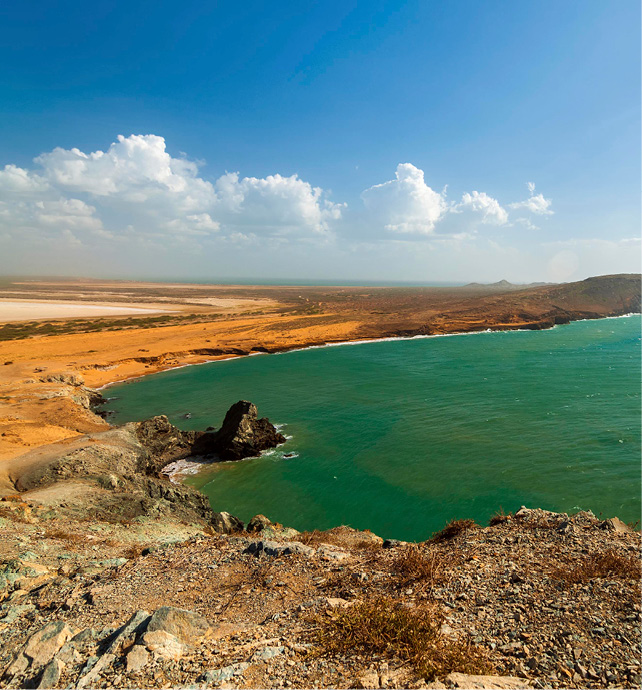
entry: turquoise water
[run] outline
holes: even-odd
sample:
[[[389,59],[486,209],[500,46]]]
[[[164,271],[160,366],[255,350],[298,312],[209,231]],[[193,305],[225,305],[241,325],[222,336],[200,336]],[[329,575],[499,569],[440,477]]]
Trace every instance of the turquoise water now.
[[[640,315],[623,318],[578,322],[544,331],[486,333],[319,348],[274,355],[262,355],[178,369],[108,388],[105,395],[118,397],[109,404],[118,423],[163,413],[181,428],[201,429],[219,424],[231,402],[248,398],[290,437],[285,445],[256,459],[211,465],[187,481],[207,493],[215,510],[226,510],[246,520],[258,512],[297,529],[327,528],[341,524],[370,529],[384,537],[423,540],[451,519],[469,517],[483,523],[501,507],[508,512],[524,505],[559,511],[585,509],[630,521],[640,518]]]

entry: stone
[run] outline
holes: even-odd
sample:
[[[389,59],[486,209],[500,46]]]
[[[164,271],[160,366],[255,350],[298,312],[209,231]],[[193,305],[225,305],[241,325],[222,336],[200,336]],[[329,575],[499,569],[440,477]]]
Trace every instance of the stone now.
[[[385,549],[397,548],[406,544],[406,542],[394,539],[385,539],[383,542],[382,547]]]
[[[165,606],[158,609],[152,616],[147,626],[147,632],[151,633],[155,631],[164,631],[176,637],[179,642],[185,644],[195,644],[199,642],[210,632],[211,628],[210,624],[204,617],[197,613],[190,611],[169,606]]]
[[[230,534],[235,532],[244,531],[244,523],[234,516],[227,512],[223,511],[221,512],[214,512],[210,520],[212,527],[218,532],[224,534]]]
[[[77,682],[75,688],[82,688],[95,686],[96,682],[100,675],[112,665],[116,657],[114,654],[106,653],[101,656],[91,667]]]
[[[376,689],[380,687],[380,681],[378,673],[373,669],[369,669],[356,676],[356,683],[354,687],[358,688],[362,688],[366,690]]]
[[[239,662],[217,669],[212,669],[208,671],[201,676],[201,680],[208,684],[220,683],[232,679],[235,675],[240,675],[248,668],[249,664],[248,662]]]
[[[6,675],[11,676],[22,673],[31,667],[37,669],[49,663],[66,642],[73,637],[73,630],[65,623],[61,621],[54,621],[47,624],[28,639],[23,648],[14,661],[7,669]]]
[[[350,606],[352,602],[342,598],[332,597],[327,597],[325,600],[326,606],[332,609],[339,608],[344,608]]]
[[[135,645],[127,655],[126,660],[126,668],[128,673],[136,673],[148,664],[150,657],[148,651],[143,645]]]
[[[278,557],[286,555],[297,554],[309,557],[315,554],[315,550],[313,548],[306,546],[299,542],[252,541],[242,553],[258,556],[263,555],[273,557]]]
[[[317,549],[317,554],[322,560],[330,562],[342,562],[351,558],[350,554],[344,550],[330,545],[322,544]]]
[[[256,514],[250,521],[247,526],[247,532],[260,532],[266,528],[272,525],[272,522],[265,516],[261,514]]]
[[[177,661],[182,657],[184,649],[183,645],[178,641],[177,637],[163,630],[156,630],[151,632],[146,632],[143,636],[142,640],[149,651],[153,652],[155,655],[163,658]]]
[[[635,531],[625,523],[618,518],[614,517],[601,522],[599,525],[600,528],[610,532],[621,533],[631,533]]]
[[[521,690],[532,687],[532,684],[526,679],[510,676],[471,675],[459,673],[451,673],[444,679],[447,686],[469,690]]]
[[[47,664],[44,669],[37,687],[38,689],[53,688],[58,683],[65,665],[61,660],[55,658]]]
[[[123,644],[133,638],[147,627],[148,623],[151,619],[149,612],[143,610],[139,610],[120,628],[116,630],[111,641],[106,649],[106,653],[116,653]]]
[[[261,649],[256,651],[251,658],[251,662],[266,661],[283,654],[285,651],[285,646],[266,646]]]

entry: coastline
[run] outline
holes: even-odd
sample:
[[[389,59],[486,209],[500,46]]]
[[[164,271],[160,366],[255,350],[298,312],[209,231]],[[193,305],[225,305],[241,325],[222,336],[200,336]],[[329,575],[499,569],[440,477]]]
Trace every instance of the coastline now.
[[[640,283],[637,276],[601,276],[576,283],[501,292],[466,288],[341,290],[315,288],[261,292],[239,295],[244,298],[270,297],[270,308],[265,312],[228,314],[223,318],[170,325],[119,328],[109,324],[103,329],[0,341],[0,484],[8,492],[8,475],[20,476],[20,457],[53,444],[68,445],[88,434],[106,431],[113,427],[91,410],[99,394],[113,385],[171,369],[253,355],[282,353],[313,348],[359,345],[376,342],[522,330],[542,330],[574,321],[627,316],[640,310]],[[277,298],[282,300],[280,309],[274,309]],[[229,294],[223,290],[215,299]]]
[[[280,355],[314,349],[320,349],[332,347],[365,345],[374,343],[403,341],[473,335],[520,332],[530,332],[534,330],[550,330],[578,322],[617,319],[638,316],[642,316],[642,312],[630,312],[625,314],[578,319],[566,323],[554,324],[548,327],[535,329],[529,328],[501,328],[472,331],[455,331],[447,333],[431,334],[422,334],[403,336],[396,336],[328,342],[307,345],[302,347],[294,347],[271,352],[250,352],[246,354],[235,354],[205,360],[200,362],[184,363],[165,367],[153,372],[149,372],[123,379],[111,381],[95,388],[99,392],[105,390],[114,385],[133,381],[167,371],[171,371],[189,367],[215,363],[248,357],[267,355]]]

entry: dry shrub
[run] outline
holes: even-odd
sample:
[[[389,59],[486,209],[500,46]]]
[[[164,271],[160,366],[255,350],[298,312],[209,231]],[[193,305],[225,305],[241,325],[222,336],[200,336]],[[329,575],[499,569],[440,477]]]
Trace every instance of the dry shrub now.
[[[552,570],[551,575],[556,578],[572,584],[581,583],[598,578],[641,580],[642,574],[642,569],[640,560],[638,556],[618,554],[615,550],[610,549],[603,552],[595,553],[583,558],[578,562],[567,562],[559,565]]]
[[[435,533],[428,541],[434,543],[439,543],[451,540],[475,526],[474,520],[470,519],[460,519],[458,520],[453,520],[447,524],[445,528],[440,531]]]
[[[315,530],[303,532],[296,536],[296,540],[306,545],[314,547],[323,544],[327,544],[347,549],[373,550],[377,550],[381,548],[380,542],[375,539],[370,539],[362,537],[360,532],[344,527],[337,527],[326,531]]]
[[[46,528],[44,532],[44,538],[55,539],[77,544],[84,543],[88,543],[85,535],[70,532],[57,528]]]
[[[392,563],[392,568],[402,584],[418,581],[426,581],[431,585],[444,580],[450,564],[445,554],[436,551],[428,552],[422,551],[417,546],[413,545],[402,550]]]
[[[489,526],[495,526],[509,521],[512,517],[512,513],[505,513],[502,507],[500,506],[499,510],[494,513],[491,517],[489,521]]]
[[[435,606],[426,605],[415,608],[405,608],[390,598],[383,597],[369,601],[358,602],[351,607],[334,612],[328,617],[318,620],[320,626],[317,632],[318,652],[326,655],[379,654],[390,658],[395,657],[412,664],[417,672],[429,680],[455,671],[465,673],[479,674],[490,673],[494,670],[482,652],[468,643],[455,641],[446,638],[439,632],[444,617]]]

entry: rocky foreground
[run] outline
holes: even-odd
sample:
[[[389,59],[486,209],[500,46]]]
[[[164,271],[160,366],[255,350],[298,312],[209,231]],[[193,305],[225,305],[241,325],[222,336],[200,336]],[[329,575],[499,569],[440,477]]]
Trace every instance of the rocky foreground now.
[[[246,527],[232,520],[224,529],[237,530],[224,535],[205,525],[149,513],[130,519],[75,519],[65,506],[52,507],[14,497],[0,501],[3,565],[0,574],[0,686],[5,687],[367,687],[631,688],[640,686],[640,535],[616,519],[600,520],[588,511],[570,516],[523,508],[513,516],[496,516],[488,528],[459,520],[421,544],[406,544],[344,527],[324,532],[298,533],[258,516]]]

